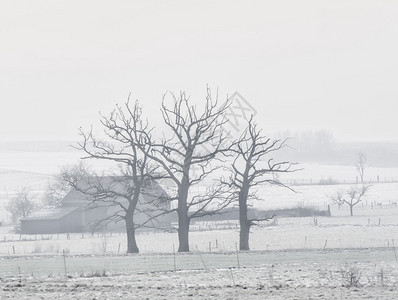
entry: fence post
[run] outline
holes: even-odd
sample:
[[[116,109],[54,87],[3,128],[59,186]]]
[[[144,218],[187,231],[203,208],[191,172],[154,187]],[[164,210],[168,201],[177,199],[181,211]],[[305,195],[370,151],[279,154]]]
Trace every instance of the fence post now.
[[[65,279],[67,277],[67,273],[66,262],[66,256],[65,249],[63,249],[63,259],[64,265]]]
[[[174,268],[174,272],[176,272],[176,259],[175,246],[173,242],[173,256]]]
[[[196,248],[202,263],[206,272],[208,271],[208,270],[201,254],[196,244]]]
[[[237,242],[235,242],[236,251],[237,257],[238,268],[240,269],[240,265],[239,252]]]

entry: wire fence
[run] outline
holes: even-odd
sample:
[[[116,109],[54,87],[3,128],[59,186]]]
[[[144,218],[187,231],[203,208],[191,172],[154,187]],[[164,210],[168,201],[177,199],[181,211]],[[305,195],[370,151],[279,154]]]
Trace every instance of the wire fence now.
[[[280,181],[287,185],[297,186],[302,185],[335,185],[354,184],[358,184],[362,183],[361,179],[357,177],[349,179],[337,179],[330,177],[325,178],[301,178],[281,179]],[[367,184],[388,183],[398,183],[398,177],[389,177],[375,176],[377,177],[372,177],[364,179],[363,183]]]

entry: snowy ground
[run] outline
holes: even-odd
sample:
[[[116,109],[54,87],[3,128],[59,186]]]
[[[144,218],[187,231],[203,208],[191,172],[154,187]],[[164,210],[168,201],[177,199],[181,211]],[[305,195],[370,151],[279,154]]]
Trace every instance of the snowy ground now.
[[[141,254],[125,256],[126,242],[125,235],[117,232],[102,234],[21,235],[10,232],[11,227],[0,227],[0,299],[265,299],[398,299],[398,221],[398,183],[380,183],[374,185],[362,203],[354,209],[355,217],[350,217],[347,208],[332,207],[332,217],[302,218],[277,218],[274,224],[253,228],[250,238],[251,252],[235,252],[239,232],[235,221],[224,224],[227,230],[220,230],[211,222],[193,224],[193,228],[209,228],[214,230],[190,232],[191,254],[173,254],[178,244],[176,233],[161,232],[139,233],[137,239]],[[265,200],[255,205],[265,209],[301,206],[313,206],[324,210],[329,203],[327,195],[347,185],[305,185],[294,187],[297,193],[269,186],[261,191],[260,196]],[[351,181],[355,179],[355,168],[338,166],[310,166],[294,180],[313,181],[330,178]],[[26,169],[30,164],[11,153],[7,160],[10,166],[2,164],[0,169],[8,169],[46,174],[56,172],[53,167],[60,158],[49,156],[50,165],[32,154],[37,166],[32,169]],[[374,179],[378,174],[381,181],[396,180],[397,169],[369,169],[368,175]],[[13,184],[30,178],[21,173],[12,173],[15,178],[5,171],[0,174]],[[9,200],[13,192],[3,186],[0,192],[0,208]],[[35,176],[34,187],[44,186],[45,176]],[[8,218],[4,210],[0,210],[0,221]],[[19,167],[15,168],[13,160],[18,161]]]
[[[268,250],[342,248],[358,248],[391,247],[395,240],[398,247],[398,207],[386,204],[382,207],[360,206],[354,209],[354,216],[350,218],[348,209],[345,207],[339,210],[336,206],[332,206],[332,217],[278,218],[263,227],[253,227],[250,238],[251,249],[259,251]],[[79,233],[69,234],[69,240],[67,234],[41,235],[22,235],[9,232],[13,227],[0,227],[0,256],[15,255],[57,255],[65,251],[73,255],[106,254],[118,255],[124,253],[126,248],[126,239],[124,234],[117,232],[102,234]],[[211,228],[215,230],[205,231],[195,231],[190,233],[191,250],[197,247],[201,251],[221,252],[230,251],[235,251],[239,233],[237,223],[228,221],[229,230],[216,230],[217,226],[210,221],[192,225],[196,228]],[[178,246],[177,234],[173,232],[143,232],[138,234],[137,240],[141,253],[172,253],[174,248]]]
[[[398,295],[398,271],[397,264],[391,249],[378,249],[316,251],[310,250],[273,252],[275,251],[243,253],[239,254],[240,262],[238,267],[236,253],[210,254],[181,254],[176,256],[177,268],[173,269],[173,255],[140,255],[112,257],[70,257],[66,258],[67,277],[63,271],[51,272],[45,275],[21,272],[14,275],[1,275],[0,280],[0,295],[2,299],[161,299],[340,299],[396,299]],[[92,270],[75,272],[71,266],[77,260],[88,262],[92,260]],[[104,267],[103,261],[113,261],[114,265],[123,265],[127,272]],[[62,261],[61,257],[35,258],[41,263],[47,264],[49,259]],[[169,264],[169,270],[158,270],[158,266],[162,264]],[[180,265],[189,266],[188,270],[180,270]],[[15,259],[15,267],[21,260]],[[94,261],[102,261],[99,265]]]
[[[2,227],[0,234],[0,299],[8,299],[165,299],[324,299],[398,299],[398,265],[395,245],[398,241],[398,210],[394,205],[371,209],[368,205],[358,208],[354,217],[349,217],[346,209],[339,210],[333,206],[332,217],[317,217],[317,225],[312,218],[280,218],[275,225],[252,229],[251,237],[251,252],[236,252],[236,243],[238,239],[238,229],[191,232],[191,254],[174,254],[172,249],[178,245],[176,233],[140,233],[137,238],[141,253],[136,255],[125,255],[125,235],[118,233],[96,234],[92,236],[85,234],[58,235],[28,236],[8,233],[9,228]]]

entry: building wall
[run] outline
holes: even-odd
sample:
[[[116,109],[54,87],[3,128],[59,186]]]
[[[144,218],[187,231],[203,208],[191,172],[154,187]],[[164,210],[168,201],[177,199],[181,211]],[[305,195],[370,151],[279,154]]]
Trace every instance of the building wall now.
[[[45,219],[25,220],[21,220],[21,232],[25,234],[54,234],[59,233],[80,232],[82,228],[81,213],[78,209],[65,216],[61,218],[57,219]]]
[[[60,223],[56,220],[46,220],[42,219],[44,220],[21,220],[21,232],[25,234],[48,234],[59,233],[60,231]]]
[[[77,232],[81,232],[82,230],[82,222],[81,211],[78,209],[60,219],[59,220],[59,225],[60,233]]]
[[[21,220],[21,232],[29,234],[41,234],[77,232],[86,232],[106,230],[125,230],[125,224],[123,220],[121,220],[117,223],[113,222],[102,222],[119,211],[123,216],[124,212],[120,212],[120,206],[100,206],[88,208],[87,203],[82,202],[81,207],[57,219],[47,219],[44,217],[41,219]],[[163,202],[158,203],[154,202],[146,203],[142,200],[139,205],[139,208],[149,211],[153,211],[152,214],[155,215],[159,214],[163,209],[167,208],[167,204]],[[171,215],[166,215],[161,217],[157,220],[153,220],[146,224],[147,227],[156,228],[169,228],[171,224]],[[134,217],[135,223],[139,225],[147,221],[149,217],[145,214],[139,214],[137,211]],[[63,203],[63,206],[68,207],[68,205]]]

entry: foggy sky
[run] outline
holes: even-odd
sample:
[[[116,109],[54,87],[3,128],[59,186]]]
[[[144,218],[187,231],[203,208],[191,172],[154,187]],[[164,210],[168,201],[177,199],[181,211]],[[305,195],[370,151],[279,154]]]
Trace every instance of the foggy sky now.
[[[258,111],[257,121],[268,132],[326,129],[339,141],[363,141],[398,140],[397,118],[398,86],[398,1],[213,1],[26,1],[0,1],[0,141],[15,140],[78,140],[77,128],[98,125],[98,112],[108,113],[116,104],[125,101],[129,93],[144,104],[144,111],[155,124],[160,124],[159,107],[163,92],[185,90],[198,103],[204,99],[206,84],[210,85],[222,100],[237,90]]]

